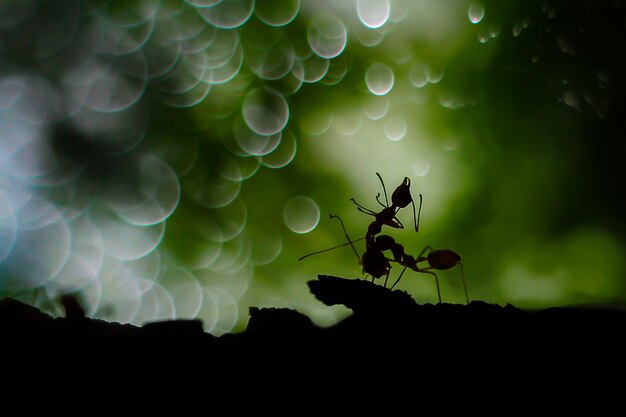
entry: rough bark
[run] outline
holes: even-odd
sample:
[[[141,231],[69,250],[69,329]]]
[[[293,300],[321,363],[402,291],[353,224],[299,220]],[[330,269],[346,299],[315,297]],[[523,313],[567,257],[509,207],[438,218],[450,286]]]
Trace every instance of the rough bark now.
[[[85,318],[74,308],[67,318],[51,318],[34,308],[10,299],[0,300],[1,359],[5,382],[4,409],[23,415],[62,412],[67,415],[217,415],[224,406],[228,413],[328,416],[353,415],[449,415],[567,413],[620,414],[626,408],[624,375],[626,370],[626,314],[622,309],[607,307],[554,308],[532,311],[474,301],[468,305],[445,304],[419,305],[403,291],[392,291],[367,281],[322,275],[308,284],[314,297],[327,305],[344,304],[355,313],[332,327],[319,328],[306,316],[292,309],[251,308],[248,327],[245,332],[217,337],[204,333],[199,320],[180,320],[152,323],[139,327]]]

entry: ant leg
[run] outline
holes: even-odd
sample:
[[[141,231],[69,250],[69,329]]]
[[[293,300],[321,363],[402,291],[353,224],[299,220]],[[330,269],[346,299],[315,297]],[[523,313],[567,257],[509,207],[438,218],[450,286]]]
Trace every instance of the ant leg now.
[[[348,242],[353,250],[358,260],[361,261],[361,258],[353,244],[351,239],[348,234],[344,224],[342,220],[339,216],[331,214],[328,216],[332,219],[333,218],[337,218],[340,222],[344,233],[346,238],[347,238]]]
[[[406,265],[402,270],[400,274],[396,280],[390,288],[390,290],[394,290],[393,289],[398,282],[399,282],[407,268]]]
[[[395,228],[404,229],[404,225],[403,224],[400,220],[400,219],[394,216],[393,220],[397,222],[398,226],[398,227]],[[394,227],[393,225],[392,227]]]
[[[461,273],[464,289],[466,301],[466,304],[470,304],[467,286],[466,283],[464,276],[463,265],[459,261],[458,265],[459,265],[461,269]]]
[[[425,260],[427,259],[422,256],[429,250],[433,251],[432,250],[432,247],[429,245],[425,247],[416,258],[416,262],[421,262]]]
[[[380,200],[380,193],[377,193],[376,197],[376,201],[383,207],[386,208],[389,206],[385,206]]]
[[[364,208],[358,207],[357,206],[357,210],[368,215],[375,216],[375,213],[373,212],[368,211],[363,209]]]
[[[420,217],[421,215],[422,201],[423,199],[422,194],[419,194],[419,198],[420,200],[418,212],[416,217],[415,205],[414,200],[410,201],[412,202],[414,218],[415,231],[418,232],[419,228]]]
[[[387,194],[385,185],[383,180],[381,176],[377,171],[376,174],[380,181],[383,188],[385,199],[386,202],[385,207],[389,207],[389,203],[388,196]]]
[[[442,301],[440,289],[439,280],[437,275],[433,272],[429,270],[431,268],[429,267],[430,268],[420,269],[416,272],[420,272],[429,274],[434,276],[436,284],[438,295],[439,302],[441,305]]]
[[[366,214],[368,214],[374,216],[377,214],[376,212],[372,210],[367,208],[360,204],[353,198],[351,198],[350,201],[351,201],[357,206],[358,210]]]
[[[385,280],[383,285],[385,289],[387,286],[387,285],[391,270],[391,266],[387,271],[387,272],[385,276]],[[386,258],[388,262],[389,261],[393,261],[392,259]]]

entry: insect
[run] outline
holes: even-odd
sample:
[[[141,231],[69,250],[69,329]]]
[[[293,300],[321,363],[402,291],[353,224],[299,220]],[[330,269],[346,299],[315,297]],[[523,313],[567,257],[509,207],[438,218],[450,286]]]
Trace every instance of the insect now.
[[[314,252],[299,258],[301,260],[314,255],[349,245],[351,245],[354,252],[361,262],[361,258],[352,243],[366,239],[366,247],[374,250],[376,246],[375,241],[376,235],[382,232],[383,225],[387,225],[394,228],[404,228],[403,224],[397,217],[397,212],[401,209],[413,203],[413,207],[415,227],[417,233],[419,226],[419,214],[416,216],[414,203],[410,191],[410,179],[406,176],[402,183],[396,188],[392,194],[392,205],[389,205],[389,201],[384,182],[380,174],[375,172],[382,185],[385,198],[385,205],[380,200],[380,193],[377,193],[376,199],[383,208],[379,213],[375,211],[367,208],[358,203],[354,198],[349,199],[357,206],[358,210],[366,214],[374,216],[375,220],[369,225],[365,236],[355,240],[351,240],[348,235],[342,220],[337,216],[331,214],[329,218],[337,218],[341,223],[348,242],[334,247]],[[421,214],[422,199],[422,195],[420,194],[419,212]]]
[[[468,305],[470,302],[466,282],[464,277],[464,273],[460,255],[453,251],[448,249],[443,249],[433,250],[430,246],[426,246],[416,258],[402,252],[401,260],[397,260],[395,252],[394,257],[398,263],[404,267],[397,279],[390,288],[392,290],[402,277],[407,268],[420,273],[429,273],[435,277],[440,304],[441,302],[441,296],[438,276],[431,270],[448,270],[458,265],[460,267],[466,302]],[[418,267],[417,264],[421,262],[428,262],[428,267]],[[426,251],[428,253],[425,257]]]
[[[393,256],[393,261],[404,267],[396,280],[390,289],[392,289],[399,281],[406,270],[408,268],[416,272],[427,273],[433,275],[435,279],[439,303],[442,302],[441,294],[438,276],[428,268],[424,269],[417,266],[417,262],[422,260],[421,254],[416,258],[406,253],[403,246],[395,241],[392,236],[385,235],[381,235],[376,238],[376,248],[381,251],[390,250]],[[387,274],[385,281],[383,285],[386,287],[389,274]]]
[[[414,225],[417,233],[419,222],[419,218],[416,214],[414,202],[410,192],[410,179],[406,176],[402,182],[393,192],[390,206],[386,187],[380,174],[376,172],[382,186],[385,199],[385,205],[380,199],[380,192],[376,196],[376,200],[384,208],[379,212],[369,209],[360,204],[352,197],[351,201],[356,205],[358,210],[374,217],[374,221],[369,224],[365,237],[353,241],[349,236],[341,217],[331,214],[329,218],[337,218],[340,222],[348,243],[303,256],[299,260],[317,254],[332,250],[349,244],[363,269],[362,273],[372,275],[372,280],[385,276],[385,287],[388,280],[391,268],[390,261],[384,254],[384,250],[390,250],[395,243],[391,236],[376,236],[381,233],[384,225],[394,228],[404,228],[404,224],[396,217],[399,210],[413,203]],[[362,239],[366,239],[366,249],[361,257],[352,243]],[[420,211],[421,212],[422,195],[420,194]]]

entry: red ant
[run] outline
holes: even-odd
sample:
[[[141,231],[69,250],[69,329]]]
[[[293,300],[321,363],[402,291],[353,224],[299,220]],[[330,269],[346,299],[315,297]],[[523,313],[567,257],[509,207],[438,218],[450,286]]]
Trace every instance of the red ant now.
[[[460,255],[453,251],[448,249],[433,250],[430,246],[425,247],[416,258],[399,251],[404,248],[399,244],[395,244],[400,247],[391,252],[394,254],[394,260],[404,267],[397,279],[389,289],[393,289],[399,282],[407,268],[416,272],[432,274],[435,278],[440,304],[441,302],[441,296],[438,276],[431,270],[448,270],[458,265],[460,267],[466,302],[468,305],[470,302],[466,282],[464,277],[464,273]],[[428,261],[429,266],[422,268],[418,267],[417,263]],[[424,256],[425,252],[429,251],[428,255]]]

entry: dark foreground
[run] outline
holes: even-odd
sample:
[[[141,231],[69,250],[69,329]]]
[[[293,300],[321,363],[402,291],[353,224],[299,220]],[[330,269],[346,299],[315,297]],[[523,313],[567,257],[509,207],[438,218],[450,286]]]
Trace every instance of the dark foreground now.
[[[175,321],[154,323],[138,327],[76,317],[54,319],[29,306],[10,299],[0,300],[0,356],[3,385],[0,415],[160,416],[267,415],[315,416],[406,415],[565,415],[569,414],[624,415],[626,405],[626,311],[616,308],[556,308],[533,312],[474,301],[469,305],[417,305],[407,293],[389,290],[365,281],[323,276],[308,283],[313,294],[326,305],[346,304],[355,314],[329,328],[317,328],[308,317],[289,309],[251,309],[248,328],[242,333],[215,337],[203,332],[200,321]]]

